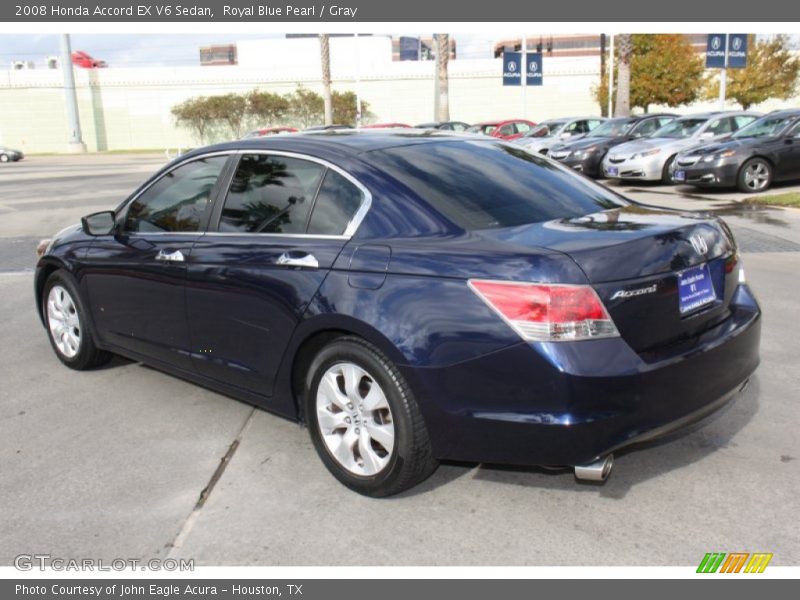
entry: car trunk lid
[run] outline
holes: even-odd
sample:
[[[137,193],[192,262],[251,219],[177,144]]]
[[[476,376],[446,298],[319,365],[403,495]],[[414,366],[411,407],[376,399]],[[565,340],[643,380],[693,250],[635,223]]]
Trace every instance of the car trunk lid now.
[[[601,298],[624,339],[637,351],[647,352],[698,334],[719,323],[729,315],[728,307],[737,283],[738,272],[733,239],[727,227],[714,217],[656,209],[636,204],[578,217],[503,229],[485,230],[480,234],[517,246],[543,247],[565,253],[580,267]],[[697,291],[698,301],[692,302],[693,289],[704,285],[710,289]]]

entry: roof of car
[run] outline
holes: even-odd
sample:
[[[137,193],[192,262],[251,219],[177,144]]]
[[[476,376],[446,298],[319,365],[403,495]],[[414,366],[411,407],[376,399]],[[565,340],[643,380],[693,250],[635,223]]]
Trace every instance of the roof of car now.
[[[800,108],[794,108],[790,109],[780,109],[772,111],[762,116],[776,117],[774,116],[787,117],[791,117],[800,116]]]
[[[353,154],[432,141],[487,140],[485,137],[441,130],[405,128],[401,129],[336,130],[318,131],[238,140],[195,149],[182,157],[216,151],[235,150],[270,150],[305,153],[315,149]]]

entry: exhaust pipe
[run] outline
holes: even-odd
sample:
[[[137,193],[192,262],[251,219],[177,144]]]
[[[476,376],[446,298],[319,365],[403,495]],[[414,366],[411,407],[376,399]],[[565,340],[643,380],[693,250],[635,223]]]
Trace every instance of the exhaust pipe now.
[[[605,481],[610,474],[612,470],[614,462],[613,454],[609,454],[592,463],[584,465],[576,465],[574,468],[575,477],[580,480],[595,481]]]

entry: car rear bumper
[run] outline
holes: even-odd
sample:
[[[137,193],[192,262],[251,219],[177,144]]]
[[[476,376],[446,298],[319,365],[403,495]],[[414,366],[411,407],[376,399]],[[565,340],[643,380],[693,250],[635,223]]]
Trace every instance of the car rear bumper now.
[[[645,361],[620,338],[568,343],[530,344],[522,343],[474,360],[441,369],[401,368],[415,391],[427,422],[436,457],[446,459],[518,465],[584,465],[620,448],[652,438],[699,419],[720,407],[740,390],[759,364],[760,309],[746,285],[737,288],[730,318],[679,348],[663,349],[657,360]]]

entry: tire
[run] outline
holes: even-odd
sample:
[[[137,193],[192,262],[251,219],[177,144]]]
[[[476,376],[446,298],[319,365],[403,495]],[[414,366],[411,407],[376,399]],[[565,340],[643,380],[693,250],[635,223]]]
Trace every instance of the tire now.
[[[88,317],[76,285],[64,271],[59,270],[50,275],[45,284],[42,297],[42,308],[48,337],[55,353],[59,360],[68,367],[77,370],[86,370],[98,367],[108,362],[113,355],[96,347],[94,342]]]
[[[304,391],[304,405],[307,424],[313,444],[322,461],[333,476],[350,489],[369,497],[385,497],[399,493],[420,483],[436,470],[438,463],[433,457],[430,440],[418,406],[408,385],[398,370],[380,350],[362,339],[348,336],[337,339],[322,349],[310,365]]]
[[[661,179],[662,183],[669,185],[674,183],[670,170],[673,163],[675,159],[675,155],[672,155],[666,162],[662,170],[662,175]]]
[[[0,154],[0,162],[5,163],[9,162],[10,159],[8,155],[4,153],[2,154]]]
[[[741,192],[748,193],[756,193],[768,190],[772,182],[773,171],[770,163],[764,159],[760,158],[752,158],[744,163],[737,176],[737,187]]]

